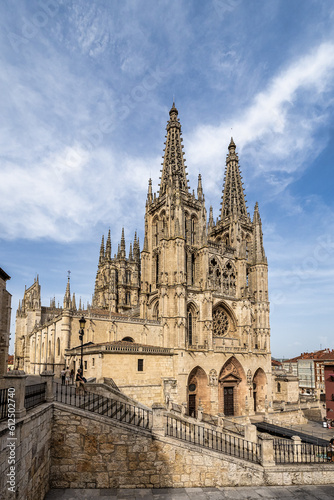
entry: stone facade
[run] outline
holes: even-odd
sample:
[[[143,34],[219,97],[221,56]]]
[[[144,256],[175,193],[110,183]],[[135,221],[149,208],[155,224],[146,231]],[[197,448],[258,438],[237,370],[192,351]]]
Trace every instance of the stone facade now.
[[[110,231],[105,244],[102,238],[92,305],[85,310],[77,306],[68,281],[62,309],[56,307],[53,301],[47,309],[41,306],[38,280],[26,291],[17,313],[15,355],[20,367],[30,374],[52,368],[57,376],[65,363],[76,370],[80,364],[81,350],[78,334],[80,316],[84,315],[86,322],[83,351],[85,376],[100,380],[110,376],[124,392],[150,406],[152,401],[186,403],[189,414],[196,414],[200,406],[207,413],[242,416],[267,411],[272,404],[268,279],[268,265],[263,246],[262,225],[257,202],[252,220],[247,210],[235,142],[231,139],[228,150],[220,216],[214,223],[212,207],[207,215],[201,175],[199,175],[196,193],[190,191],[184,158],[180,122],[174,105],[170,110],[159,190],[154,194],[150,179],[145,212],[145,235],[142,252],[136,234],[127,256],[124,232],[117,252],[112,259]]]
[[[6,282],[11,278],[4,270],[0,268],[0,375],[4,375],[7,371],[8,363],[8,352],[10,336],[11,303],[11,295],[6,289]]]

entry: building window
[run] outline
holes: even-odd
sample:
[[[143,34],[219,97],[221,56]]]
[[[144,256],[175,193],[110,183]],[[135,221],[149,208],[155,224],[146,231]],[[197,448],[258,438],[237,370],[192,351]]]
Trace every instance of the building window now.
[[[281,391],[281,385],[278,381],[277,386],[277,392],[280,393]]]
[[[84,369],[87,370],[87,361],[84,361]]]
[[[189,310],[188,315],[188,344],[191,345],[193,344],[193,316],[191,312]]]
[[[60,339],[58,336],[57,341],[57,356],[60,356]]]
[[[126,305],[130,305],[130,293],[128,292],[126,292]]]
[[[138,359],[138,371],[141,371],[142,373],[143,369],[143,361],[145,360],[141,359]]]
[[[95,358],[92,358],[92,367],[96,366],[95,365]]]
[[[195,281],[195,256],[196,255],[192,254],[191,261],[191,284],[194,285]]]
[[[160,283],[159,282],[159,255],[156,255],[156,284]]]

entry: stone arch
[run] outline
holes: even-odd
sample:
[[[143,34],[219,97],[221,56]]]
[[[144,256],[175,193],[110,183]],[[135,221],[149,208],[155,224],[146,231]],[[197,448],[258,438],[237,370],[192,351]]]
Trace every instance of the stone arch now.
[[[254,412],[260,412],[265,411],[266,407],[267,385],[267,378],[265,373],[262,368],[258,368],[255,373],[253,379],[253,384],[252,388],[253,392],[253,401],[254,407],[253,405]]]
[[[190,373],[188,378],[187,389],[188,415],[196,417],[197,413],[199,407],[202,407],[205,413],[210,413],[211,406],[210,403],[210,392],[208,382],[208,378],[204,370],[200,366],[196,366]]]
[[[124,337],[122,340],[122,342],[129,342],[133,343],[134,341],[135,340],[131,337],[127,336],[128,337]]]
[[[245,415],[245,405],[247,393],[247,384],[245,372],[240,362],[233,356],[226,361],[221,370],[218,379],[218,411],[226,416],[236,416]]]

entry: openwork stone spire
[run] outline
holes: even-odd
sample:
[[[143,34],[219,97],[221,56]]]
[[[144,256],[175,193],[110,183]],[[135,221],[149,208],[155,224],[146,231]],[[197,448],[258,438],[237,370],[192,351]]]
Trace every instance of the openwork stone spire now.
[[[228,217],[233,213],[247,217],[247,209],[244,194],[241,175],[238,160],[238,156],[235,151],[236,147],[232,137],[229,146],[229,153],[226,160],[225,182],[222,200],[221,219]]]
[[[184,155],[182,150],[181,125],[178,118],[178,112],[174,103],[169,113],[170,119],[167,124],[167,128],[166,145],[163,163],[159,195],[165,194],[169,186],[185,192],[189,191],[185,162]]]

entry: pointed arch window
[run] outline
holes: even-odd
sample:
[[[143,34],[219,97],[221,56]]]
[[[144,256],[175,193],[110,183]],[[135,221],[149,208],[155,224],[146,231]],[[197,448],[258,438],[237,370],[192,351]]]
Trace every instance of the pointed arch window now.
[[[152,315],[154,320],[158,320],[159,316],[159,301],[157,301],[154,306],[153,309],[153,313]]]
[[[196,320],[196,311],[193,305],[189,305],[187,309],[187,323],[186,342],[187,346],[191,346],[195,344],[195,340]]]
[[[153,243],[155,247],[158,246],[158,220],[155,220],[153,226]]]
[[[209,281],[212,287],[220,289],[221,287],[221,270],[219,264],[214,256],[210,261],[209,264]]]
[[[57,356],[60,356],[60,339],[58,336],[57,341]]]
[[[193,344],[193,316],[191,311],[188,311],[188,344],[191,345]]]
[[[194,285],[195,281],[195,255],[196,254],[192,253],[191,258],[191,284]]]
[[[230,261],[228,262],[227,262],[223,269],[223,280],[222,284],[223,286],[223,290],[227,295],[234,296],[236,292],[236,273],[233,265]]]
[[[156,275],[156,286],[159,282],[159,256],[157,253],[156,258],[156,262],[155,260],[156,267],[155,265],[156,269],[155,268]]]

